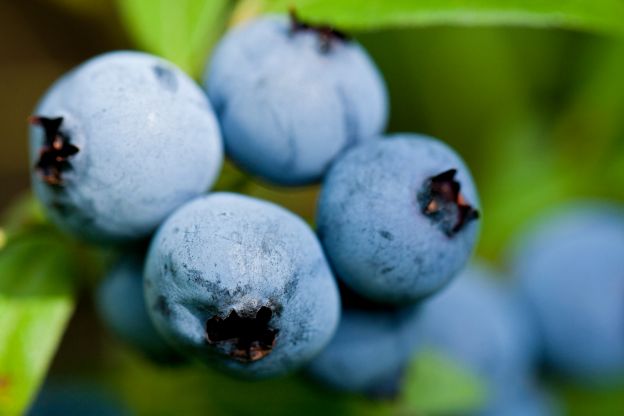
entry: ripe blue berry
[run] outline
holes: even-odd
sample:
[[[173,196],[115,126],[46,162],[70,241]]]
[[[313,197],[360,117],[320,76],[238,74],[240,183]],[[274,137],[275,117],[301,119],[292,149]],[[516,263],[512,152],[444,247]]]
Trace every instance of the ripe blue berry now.
[[[150,313],[159,331],[173,344],[199,358],[238,375],[257,378],[282,374],[302,365],[320,351],[331,338],[339,319],[340,303],[336,285],[319,243],[307,224],[293,214],[271,203],[240,195],[225,193],[216,193],[192,201],[178,210],[161,226],[152,242],[146,262],[146,295]]]
[[[511,266],[528,309],[532,312],[541,335],[545,360],[554,370],[583,382],[607,383],[613,378],[621,378],[624,374],[624,209],[618,206],[598,203],[578,203],[560,207],[557,211],[547,215],[519,239],[513,250]]]
[[[33,169],[32,182],[36,194],[45,206],[52,220],[65,230],[86,240],[100,242],[117,242],[142,238],[151,232],[179,205],[207,190],[218,175],[222,161],[222,146],[218,126],[211,107],[202,91],[188,76],[168,62],[150,55],[134,52],[113,52],[93,58],[64,76],[51,87],[37,107],[30,132],[30,156]]]
[[[319,180],[336,156],[350,146],[371,139],[385,128],[387,113],[387,100],[384,82],[374,64],[361,46],[335,30],[303,24],[294,17],[289,21],[284,18],[272,16],[258,19],[227,34],[218,47],[206,72],[205,85],[220,121],[228,155],[244,169],[268,181],[284,185],[301,185]]]
[[[329,344],[307,367],[307,371],[313,378],[331,388],[343,391],[362,394],[375,398],[394,397],[400,393],[403,373],[407,365],[422,343],[418,333],[418,312],[414,306],[400,308],[371,310],[346,307],[342,311],[340,323],[335,335]]]
[[[130,252],[121,257],[109,271],[100,285],[97,292],[96,303],[100,317],[111,331],[122,340],[155,361],[164,364],[180,362],[182,358],[164,340],[156,330],[148,314],[144,296],[143,281],[143,267],[144,257],[142,253]]]
[[[545,391],[540,390],[538,386],[529,385],[525,388],[508,396],[504,395],[498,398],[476,413],[479,416],[557,416],[563,414],[559,405],[554,398]]]
[[[326,176],[318,204],[317,221],[319,235],[330,261],[346,284],[362,295],[377,301],[398,303],[415,301],[432,294],[448,283],[469,259],[477,238],[478,230],[478,196],[468,169],[458,155],[442,142],[428,137],[409,134],[402,134],[357,147],[338,160]]]
[[[496,402],[499,398],[512,396],[524,389],[532,378],[532,349],[524,335],[526,322],[519,317],[510,292],[496,280],[501,279],[482,266],[471,265],[464,271],[446,288],[423,304],[421,319],[422,335],[425,344],[435,349],[482,379],[488,390],[490,404]]]

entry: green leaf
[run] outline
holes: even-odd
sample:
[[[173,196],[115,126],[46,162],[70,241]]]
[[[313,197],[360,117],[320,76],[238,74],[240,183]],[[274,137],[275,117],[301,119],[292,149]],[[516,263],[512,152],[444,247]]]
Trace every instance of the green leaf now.
[[[624,44],[620,42],[605,42],[605,46],[594,50],[590,57],[592,63],[590,71],[581,81],[573,93],[571,103],[557,121],[553,134],[558,153],[564,154],[571,164],[570,168],[576,170],[582,168],[586,170],[584,176],[588,178],[593,192],[599,187],[605,185],[609,188],[614,188],[611,183],[603,180],[604,171],[613,165],[614,160],[621,152],[621,138],[624,131],[624,120],[621,116],[624,112],[624,81],[622,75],[624,71]]]
[[[312,21],[332,23],[337,26],[353,30],[363,30],[402,26],[457,25],[515,25],[537,27],[559,27],[611,34],[624,35],[624,2],[618,0],[430,0],[297,0],[275,0],[264,2],[267,11],[286,11],[292,4],[296,7],[301,16]]]
[[[23,413],[32,399],[45,374],[74,307],[73,286],[75,273],[68,248],[58,243],[53,234],[35,233],[12,241],[0,253],[0,415],[17,415]]]
[[[226,191],[244,193],[246,189],[250,186],[251,179],[250,175],[241,170],[228,160],[226,160],[223,165],[219,179],[212,189],[215,191]]]
[[[336,393],[298,376],[291,376],[275,379],[252,382],[238,379],[222,374],[203,366],[170,367],[156,366],[124,350],[109,347],[104,349],[109,356],[107,360],[110,364],[106,377],[111,385],[118,389],[137,414],[152,415],[234,415],[275,416],[305,415],[344,416],[387,416],[396,415],[394,402],[373,401],[354,395]]]
[[[484,402],[486,391],[482,381],[475,375],[444,356],[431,350],[427,350],[419,355],[408,370],[402,404],[406,414],[428,415],[433,414],[454,414],[459,413],[463,414],[476,409]]]
[[[563,400],[565,414],[571,416],[598,415],[613,415],[624,414],[624,386],[621,382],[603,386],[600,388],[593,388],[586,386],[579,386],[558,380],[553,387],[558,394]]]
[[[228,0],[117,0],[117,4],[129,33],[139,48],[161,56],[172,61],[193,76],[198,76],[205,61],[210,48],[223,28],[223,17],[228,5]]]
[[[47,224],[41,205],[30,192],[26,192],[18,196],[0,216],[2,226],[2,230],[7,233],[7,237],[29,231],[39,227],[45,227]],[[3,246],[0,243],[0,248]]]

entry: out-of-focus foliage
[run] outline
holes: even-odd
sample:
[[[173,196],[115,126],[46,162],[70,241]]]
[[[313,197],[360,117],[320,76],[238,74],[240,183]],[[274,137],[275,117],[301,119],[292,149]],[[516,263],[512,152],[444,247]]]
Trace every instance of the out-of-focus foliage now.
[[[139,47],[149,52],[155,53],[172,61],[193,76],[198,76],[201,70],[210,47],[221,32],[225,23],[229,0],[116,0],[127,28]]]
[[[45,375],[50,361],[57,347],[74,307],[73,289],[76,272],[75,265],[67,248],[59,243],[55,235],[38,232],[20,237],[8,243],[6,247],[0,251],[0,415],[19,415],[25,410]]]
[[[390,415],[393,408],[391,404],[372,402],[354,397],[341,395],[322,389],[298,377],[292,376],[280,379],[257,382],[238,380],[215,372],[209,368],[201,367],[168,368],[157,367],[123,351],[116,350],[111,358],[111,368],[117,369],[106,374],[112,385],[118,386],[130,406],[137,410],[137,414],[154,415],[172,415],[176,414],[193,415],[213,414],[218,415],[269,415],[273,416],[299,414],[310,415]]]
[[[416,413],[431,414],[451,414],[477,410],[485,400],[487,393],[481,381],[477,377],[442,355],[437,354],[434,350],[421,352],[408,370],[406,377],[406,387],[403,393],[403,407]]]
[[[294,6],[299,10],[303,17],[319,22],[328,22],[347,29],[362,30],[395,27],[439,25],[510,25],[569,28],[620,35],[624,35],[624,3],[618,0],[468,0],[461,1],[453,0],[365,0],[264,0],[267,10],[282,11]]]
[[[404,414],[449,414],[458,410],[473,408],[481,402],[484,392],[480,381],[456,364],[443,357],[433,353],[420,354],[413,363],[405,377],[406,384],[402,395],[395,400],[372,401],[358,396],[336,393],[314,384],[301,376],[290,376],[279,379],[258,382],[237,380],[204,367],[180,368],[157,367],[125,351],[111,350],[109,366],[116,371],[106,372],[104,376],[124,394],[128,403],[141,414],[186,415],[214,414],[219,415],[319,415],[373,415],[378,416]]]
[[[36,201],[32,195],[28,192],[15,199],[12,205],[0,217],[0,228],[5,234],[7,239],[13,235],[28,231],[34,228],[45,225],[46,221],[44,215],[41,205]]]
[[[624,200],[624,187],[614,185],[624,181],[622,168],[624,125],[620,116],[624,89],[624,80],[618,75],[622,70],[622,42],[598,37],[581,36],[573,33],[501,28],[428,28],[360,35],[361,39],[375,57],[388,81],[392,108],[391,131],[416,130],[449,141],[466,158],[475,176],[483,201],[483,230],[478,252],[493,260],[497,260],[507,240],[529,220],[547,206],[566,200],[586,197]]]
[[[567,385],[564,383],[559,383],[557,392],[565,401],[564,411],[567,416],[578,416],[597,415],[602,416],[621,415],[624,408],[624,390],[620,387],[610,387],[599,389],[589,389],[579,386]]]

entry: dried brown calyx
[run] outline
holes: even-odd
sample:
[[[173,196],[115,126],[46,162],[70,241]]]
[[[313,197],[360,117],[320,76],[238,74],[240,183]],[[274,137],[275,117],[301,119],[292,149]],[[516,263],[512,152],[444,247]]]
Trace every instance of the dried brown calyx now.
[[[279,330],[269,327],[273,312],[269,307],[263,306],[254,313],[241,315],[233,309],[225,319],[215,315],[206,322],[206,338],[209,345],[223,346],[231,357],[242,362],[251,362],[259,360],[271,353]]]
[[[422,190],[418,195],[418,199],[423,213],[437,223],[442,230],[447,236],[451,237],[458,233],[469,222],[479,218],[479,212],[468,203],[460,192],[461,185],[455,178],[457,171],[456,169],[450,169],[428,179],[425,183]]]
[[[342,42],[350,41],[350,36],[330,25],[320,24],[316,25],[305,22],[300,19],[294,9],[291,9],[289,13],[291,24],[291,32],[294,33],[302,31],[309,31],[316,32],[319,36],[321,51],[328,52],[331,48],[333,43],[337,41]]]
[[[44,129],[45,135],[44,143],[41,148],[39,154],[39,158],[35,166],[43,181],[50,185],[57,186],[63,185],[62,173],[71,168],[69,158],[79,152],[79,148],[68,142],[70,139],[59,130],[63,121],[63,117],[53,118],[49,118],[38,116],[33,116],[28,120],[31,124],[40,126]]]

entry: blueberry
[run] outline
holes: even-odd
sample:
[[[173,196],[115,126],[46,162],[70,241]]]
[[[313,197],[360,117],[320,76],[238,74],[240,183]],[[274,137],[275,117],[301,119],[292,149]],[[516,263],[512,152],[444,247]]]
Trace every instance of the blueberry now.
[[[570,376],[581,382],[596,383],[609,383],[612,378],[624,377],[624,209],[620,206],[594,202],[584,202],[558,207],[540,220],[515,243],[511,257],[511,268],[528,309],[532,311],[541,334],[544,359],[553,369],[566,376]]]
[[[96,299],[96,304],[100,317],[109,329],[123,341],[132,346],[156,362],[167,364],[182,362],[181,356],[168,345],[156,330],[148,314],[143,289],[143,267],[144,257],[142,252],[128,252],[122,256],[108,272],[98,288]]]
[[[457,154],[442,142],[429,137],[409,134],[399,134],[355,148],[335,162],[325,179],[318,204],[317,221],[319,235],[327,254],[337,273],[350,287],[362,295],[378,301],[399,303],[415,301],[432,294],[448,283],[469,259],[478,234],[478,196],[468,169]]]
[[[258,19],[227,34],[218,46],[205,75],[205,86],[221,123],[227,154],[244,169],[268,181],[283,185],[298,185],[311,183],[319,180],[335,157],[349,146],[372,139],[384,129],[387,117],[387,95],[383,79],[365,51],[357,42],[330,28],[306,25],[293,16],[290,22],[285,18],[271,16]]]
[[[423,342],[477,376],[484,382],[489,394],[488,402],[492,403],[502,396],[506,397],[523,389],[533,376],[532,371],[531,349],[523,335],[525,322],[520,320],[509,290],[492,271],[482,265],[470,265],[445,289],[423,304],[421,319]]]
[[[283,374],[300,366],[310,359],[329,342],[339,319],[340,303],[336,284],[318,241],[308,225],[295,215],[271,203],[245,196],[227,193],[215,193],[192,201],[175,212],[159,229],[151,244],[146,263],[145,287],[149,311],[159,331],[174,344],[200,359],[232,373],[252,378],[260,378]]]
[[[91,59],[63,77],[51,87],[37,107],[30,132],[30,156],[33,169],[32,180],[35,192],[46,208],[52,220],[65,230],[86,240],[98,242],[120,242],[144,237],[154,230],[175,208],[208,189],[218,174],[222,160],[222,146],[216,118],[201,89],[180,70],[162,59],[138,52],[112,52]]]
[[[484,409],[475,414],[479,416],[553,416],[562,414],[558,404],[547,392],[541,390],[536,386],[529,386],[511,395],[498,398],[491,403]]]
[[[400,393],[403,373],[410,360],[419,348],[421,341],[418,335],[418,312],[416,307],[409,306],[395,309],[370,310],[344,307],[342,312],[340,322],[335,335],[327,347],[308,365],[307,370],[310,376],[328,387],[342,391],[363,394],[372,398],[392,398]]]

